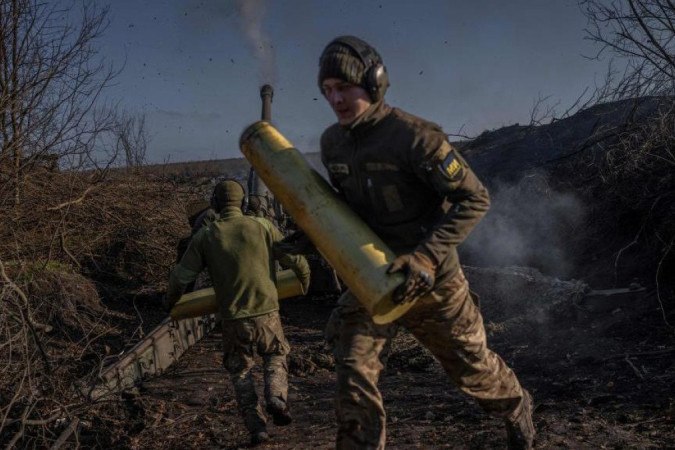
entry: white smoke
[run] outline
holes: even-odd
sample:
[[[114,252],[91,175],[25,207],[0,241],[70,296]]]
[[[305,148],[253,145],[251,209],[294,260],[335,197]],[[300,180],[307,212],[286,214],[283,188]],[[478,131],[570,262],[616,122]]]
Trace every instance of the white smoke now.
[[[266,34],[263,28],[263,19],[265,15],[265,6],[263,0],[236,0],[236,5],[242,29],[248,41],[251,50],[260,64],[260,82],[275,85],[277,80],[276,54],[270,38]]]
[[[578,240],[583,232],[583,225],[586,212],[582,203],[573,193],[556,191],[548,183],[546,174],[532,174],[523,178],[516,184],[500,184],[491,189],[492,206],[488,214],[460,248],[463,256],[462,262],[480,266],[522,266],[533,267],[548,275],[564,277],[573,272],[578,249]]]

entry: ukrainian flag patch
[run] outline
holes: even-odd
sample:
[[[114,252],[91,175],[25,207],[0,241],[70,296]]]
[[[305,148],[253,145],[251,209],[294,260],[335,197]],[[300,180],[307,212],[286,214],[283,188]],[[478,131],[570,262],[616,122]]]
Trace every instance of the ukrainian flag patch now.
[[[461,162],[457,157],[454,151],[450,151],[446,157],[443,161],[440,166],[441,172],[451,181],[456,181],[460,179],[463,175],[463,166]]]

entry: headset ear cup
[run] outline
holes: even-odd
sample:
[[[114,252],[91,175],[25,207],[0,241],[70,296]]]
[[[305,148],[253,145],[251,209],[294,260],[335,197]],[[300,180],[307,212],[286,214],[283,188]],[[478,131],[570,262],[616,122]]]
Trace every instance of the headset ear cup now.
[[[376,64],[367,70],[366,81],[368,90],[374,101],[378,101],[383,98],[389,84],[387,71],[385,66],[381,64]]]
[[[383,98],[389,86],[388,74],[385,65],[380,64],[378,68],[378,75],[377,79],[378,85],[378,90],[380,94],[380,98]]]
[[[370,96],[373,101],[377,101],[381,98],[380,95],[377,83],[377,78],[376,67],[372,65],[367,71],[365,75],[365,82],[367,90]]]
[[[365,88],[369,95],[373,101],[378,101],[383,98],[388,87],[389,83],[386,67],[383,65],[381,57],[374,48],[364,41],[354,36],[340,36],[329,43],[324,50],[324,54],[328,48],[335,44],[340,44],[348,47],[356,54],[363,64],[365,68],[364,79]],[[320,64],[323,57],[323,53],[320,59]]]

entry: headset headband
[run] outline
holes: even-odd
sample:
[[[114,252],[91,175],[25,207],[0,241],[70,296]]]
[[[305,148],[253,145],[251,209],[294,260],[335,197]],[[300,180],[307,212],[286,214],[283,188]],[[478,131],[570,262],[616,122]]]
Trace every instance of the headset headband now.
[[[341,44],[345,45],[354,51],[364,65],[366,70],[378,64],[382,64],[381,59],[377,53],[373,49],[373,48],[358,38],[351,36],[342,36],[333,40],[329,46],[333,44]]]

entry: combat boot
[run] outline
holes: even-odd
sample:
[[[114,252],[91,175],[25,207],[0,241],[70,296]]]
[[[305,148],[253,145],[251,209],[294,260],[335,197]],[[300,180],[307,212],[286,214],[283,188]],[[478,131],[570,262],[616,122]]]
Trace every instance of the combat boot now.
[[[272,417],[273,423],[278,426],[284,426],[289,425],[292,421],[292,417],[290,413],[289,409],[286,403],[278,397],[274,397],[269,400],[266,410]]]
[[[535,429],[532,421],[533,405],[533,401],[531,395],[527,391],[523,389],[524,397],[521,404],[512,416],[505,419],[507,434],[507,444],[509,450],[529,450],[533,448],[533,443],[535,436]]]
[[[250,438],[250,443],[251,447],[259,445],[269,440],[270,438],[268,433],[264,430],[258,430],[260,431],[253,432],[251,433]]]

